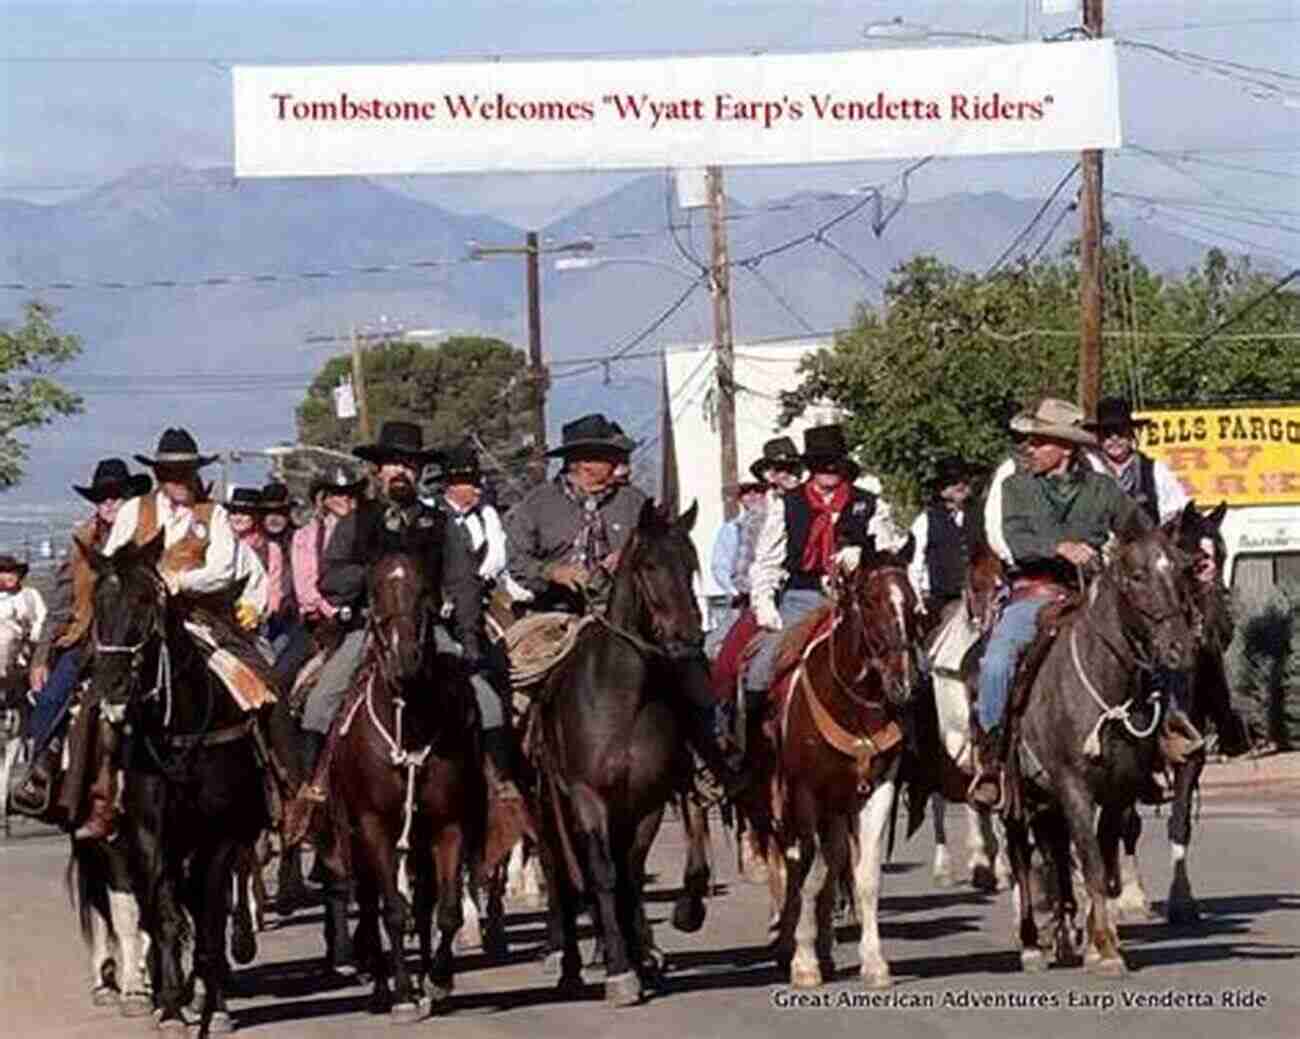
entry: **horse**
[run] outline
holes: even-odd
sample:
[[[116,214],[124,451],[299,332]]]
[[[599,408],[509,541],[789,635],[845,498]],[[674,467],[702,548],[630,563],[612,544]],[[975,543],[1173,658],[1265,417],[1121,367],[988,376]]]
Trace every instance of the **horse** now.
[[[1198,641],[1186,708],[1193,723],[1204,732],[1207,720],[1212,720],[1218,730],[1220,750],[1230,755],[1242,753],[1250,747],[1243,721],[1231,710],[1231,697],[1224,666],[1224,656],[1233,631],[1226,593],[1217,580],[1212,584],[1197,584],[1197,607],[1203,619],[1203,637]],[[1191,887],[1186,863],[1192,828],[1192,803],[1207,756],[1204,748],[1172,766],[1173,780],[1167,831],[1174,871],[1166,902],[1167,921],[1174,927],[1198,922],[1199,912]],[[1220,574],[1227,552],[1219,529],[1227,510],[1224,503],[1208,513],[1201,513],[1192,502],[1178,531],[1178,546],[1190,556],[1205,555],[1213,560]],[[1121,832],[1125,856],[1122,862],[1118,908],[1126,918],[1148,919],[1151,913],[1137,864],[1136,851],[1142,828],[1141,816],[1133,809]]]
[[[404,936],[410,923],[418,934],[425,991],[432,1006],[446,1001],[453,987],[453,941],[462,924],[462,869],[482,848],[487,799],[472,691],[456,662],[435,657],[431,620],[436,575],[425,574],[421,561],[408,553],[388,553],[368,568],[371,639],[344,714],[330,768],[336,823],[356,885],[360,919],[355,940],[358,959],[368,958],[374,979],[372,1010],[387,1009],[395,1022],[413,1021],[420,1016],[420,1003],[403,955]],[[378,930],[381,909],[390,951],[385,960]],[[439,942],[435,953],[430,940],[436,905]]]
[[[605,941],[606,1003],[615,1007],[636,1004],[661,965],[643,909],[646,858],[661,823],[665,804],[692,774],[692,762],[673,700],[674,687],[686,682],[707,682],[701,618],[692,583],[699,562],[689,535],[698,511],[695,505],[678,517],[647,501],[619,557],[607,611],[583,629],[572,651],[547,678],[533,723],[539,740],[538,808],[550,901],[548,936],[560,955],[560,988],[569,990],[581,985],[576,919],[584,895],[591,894],[593,920]]]
[[[839,879],[853,858],[853,888],[861,927],[861,976],[867,987],[882,988],[893,984],[889,966],[881,954],[878,921],[879,886],[901,747],[903,713],[918,674],[918,601],[906,572],[916,544],[911,536],[899,552],[877,551],[873,541],[852,573],[834,572],[832,603],[800,628],[798,663],[776,683],[769,706],[772,819],[751,810],[750,819],[769,828],[783,854],[785,868],[768,871],[785,879],[775,947],[779,966],[789,970],[791,986],[803,988],[822,985],[824,970],[833,970],[833,915]]]
[[[192,606],[168,597],[157,568],[164,547],[161,533],[145,546],[127,545],[108,559],[95,550],[85,550],[95,576],[92,680],[105,714],[129,726],[124,774],[122,831],[133,887],[140,900],[142,925],[151,937],[157,959],[156,999],[159,1029],[170,1034],[185,1034],[185,977],[180,956],[186,932],[185,908],[193,919],[195,976],[202,987],[201,1025],[204,1032],[229,1032],[233,1026],[225,1001],[229,970],[225,947],[232,875],[240,849],[251,847],[268,823],[262,768],[252,735],[255,718],[245,713],[207,667],[183,626]]]

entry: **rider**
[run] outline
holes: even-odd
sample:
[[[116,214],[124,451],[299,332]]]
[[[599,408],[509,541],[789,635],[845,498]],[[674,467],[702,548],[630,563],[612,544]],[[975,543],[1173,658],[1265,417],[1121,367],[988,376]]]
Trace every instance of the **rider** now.
[[[477,700],[482,729],[483,750],[489,766],[489,780],[493,795],[500,801],[521,799],[514,779],[513,729],[507,722],[505,698],[501,690],[509,687],[501,662],[493,657],[485,629],[485,599],[490,581],[503,570],[506,562],[506,541],[496,509],[482,503],[482,472],[477,454],[468,443],[446,450],[442,468],[443,489],[434,506],[445,515],[446,538],[443,548],[443,610],[445,625],[438,628],[438,642],[464,661]]]
[[[1095,438],[1083,426],[1083,413],[1072,403],[1044,397],[1032,411],[1018,413],[1011,421],[1012,431],[1023,435],[1024,466],[1000,483],[996,515],[987,516],[989,543],[1005,560],[1011,585],[1011,599],[994,627],[981,663],[979,679],[977,752],[980,767],[968,797],[977,806],[992,808],[1001,802],[1000,730],[1018,656],[1034,640],[1038,613],[1078,583],[1078,573],[1100,565],[1100,551],[1112,532],[1124,528],[1136,508],[1113,480],[1093,470],[1079,449],[1095,446]]]
[[[870,537],[885,533],[877,517],[877,495],[854,485],[861,469],[850,457],[842,428],[838,424],[808,428],[804,434],[804,450],[801,460],[810,476],[768,507],[751,570],[751,602],[757,624],[765,633],[745,676],[745,690],[761,698],[772,683],[782,640],[779,634],[828,602],[824,584],[836,565],[849,573],[856,569]]]
[[[360,501],[352,512],[339,519],[325,548],[317,589],[334,610],[343,638],[322,668],[319,678],[307,700],[302,718],[304,765],[309,778],[285,812],[286,840],[293,843],[307,831],[314,806],[327,800],[327,759],[322,755],[333,722],[361,664],[367,631],[367,575],[369,566],[387,552],[405,551],[425,561],[427,574],[440,573],[445,518],[418,501],[416,485],[424,466],[440,461],[439,453],[424,449],[422,428],[416,423],[386,420],[376,443],[353,448],[353,454],[375,466],[380,498]]]
[[[1120,486],[1146,513],[1153,523],[1163,523],[1180,514],[1191,499],[1175,474],[1163,461],[1149,457],[1136,449],[1136,428],[1152,424],[1150,419],[1133,419],[1130,404],[1121,397],[1108,397],[1098,401],[1096,422],[1084,423],[1084,428],[1096,433],[1101,450],[1100,456],[1106,470]]]
[[[92,618],[94,574],[84,552],[73,545],[60,567],[44,630],[33,655],[29,682],[36,704],[30,721],[34,762],[22,784],[13,794],[12,807],[25,814],[43,815],[47,808],[50,789],[63,746],[57,737],[64,727],[69,704],[88,655],[88,639]],[[94,514],[74,527],[71,538],[86,549],[100,550],[123,501],[150,492],[153,480],[146,474],[131,474],[124,460],[110,457],[97,462],[89,486],[72,486],[75,491],[94,505]],[[65,805],[71,815],[78,805]],[[56,657],[52,670],[49,662]]]
[[[511,510],[506,520],[509,571],[516,583],[533,596],[528,608],[579,613],[603,608],[622,549],[638,524],[642,507],[650,499],[634,486],[616,482],[616,467],[629,456],[633,443],[602,414],[590,414],[563,426],[561,445],[547,454],[562,459],[562,471],[552,480],[538,486]],[[716,741],[714,709],[705,660],[701,654],[698,668],[690,670],[681,686],[688,714],[687,738],[698,755],[731,793],[743,786],[746,778],[734,770]]]
[[[118,511],[104,545],[103,554],[110,557],[127,544],[146,545],[162,531],[163,553],[158,570],[170,598],[188,599],[185,630],[209,668],[242,708],[251,712],[274,700],[273,685],[265,661],[248,636],[259,620],[256,606],[246,599],[231,607],[218,604],[218,597],[232,592],[240,582],[237,545],[226,507],[208,498],[208,489],[200,482],[200,470],[217,459],[200,453],[192,434],[182,428],[169,428],[161,434],[155,458],[136,454],[136,460],[152,469],[159,489],[153,495],[129,499]],[[105,746],[99,754],[99,775],[92,788],[90,817],[78,835],[106,839],[113,825],[111,751]]]
[[[951,456],[939,460],[935,477],[931,484],[932,499],[912,524],[911,532],[915,540],[915,552],[908,570],[914,588],[927,613],[935,616],[950,602],[961,597],[969,556],[969,526],[967,522],[967,503],[971,495],[971,478],[974,468],[961,458]]]

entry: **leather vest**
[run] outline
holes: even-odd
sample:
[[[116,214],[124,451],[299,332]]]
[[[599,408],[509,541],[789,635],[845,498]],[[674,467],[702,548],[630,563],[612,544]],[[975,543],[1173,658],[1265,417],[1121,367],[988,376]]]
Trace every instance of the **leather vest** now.
[[[165,549],[159,565],[161,571],[181,572],[199,569],[205,562],[215,502],[201,502],[191,507],[193,519],[185,535],[172,545]],[[141,499],[138,519],[133,541],[138,547],[148,544],[159,531],[159,522],[156,496],[150,495]]]
[[[942,505],[931,505],[926,510],[928,533],[925,558],[931,596],[941,599],[955,598],[961,595],[969,557],[969,550],[965,529],[957,524],[950,510]]]
[[[71,616],[65,629],[53,643],[56,648],[63,650],[79,644],[89,631],[93,618],[93,597],[95,581],[95,574],[82,551],[74,546],[68,557],[72,587],[72,607]],[[93,518],[75,526],[71,537],[88,550],[97,550],[102,546],[107,532],[96,523]]]

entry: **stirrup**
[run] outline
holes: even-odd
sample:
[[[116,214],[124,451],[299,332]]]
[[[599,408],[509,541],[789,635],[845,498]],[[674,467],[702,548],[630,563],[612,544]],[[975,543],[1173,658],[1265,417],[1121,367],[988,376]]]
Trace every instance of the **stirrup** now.
[[[968,802],[976,808],[996,812],[1002,811],[1006,806],[1006,788],[1000,773],[989,773],[981,769],[972,780],[968,788],[966,797]],[[976,797],[976,791],[986,785],[995,785],[997,790],[997,798],[990,804],[983,799]]]

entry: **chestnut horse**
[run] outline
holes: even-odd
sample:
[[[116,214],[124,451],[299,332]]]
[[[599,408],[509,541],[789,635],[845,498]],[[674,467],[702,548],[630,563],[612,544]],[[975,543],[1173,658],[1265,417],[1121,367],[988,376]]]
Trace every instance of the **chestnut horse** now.
[[[415,556],[395,553],[383,556],[368,569],[370,641],[339,731],[330,767],[337,832],[351,837],[343,842],[347,863],[355,877],[360,914],[355,951],[360,963],[368,961],[374,975],[373,1009],[388,1009],[395,1021],[410,1021],[420,1016],[419,998],[403,957],[404,933],[412,920],[419,935],[422,969],[431,1004],[446,1000],[453,985],[453,941],[463,922],[460,883],[463,865],[480,849],[487,803],[472,692],[454,661],[434,659],[432,582]],[[378,932],[380,906],[390,948],[386,963]],[[439,937],[436,953],[431,953],[431,931],[435,896]],[[394,991],[387,989],[391,970]]]
[[[764,821],[762,811],[748,813],[761,832],[766,827],[784,853],[786,883],[777,936],[778,963],[789,967],[792,986],[820,986],[825,966],[833,969],[835,883],[827,880],[841,876],[855,844],[854,886],[861,929],[861,975],[867,985],[880,988],[891,984],[890,968],[881,954],[877,911],[885,837],[894,799],[897,768],[902,748],[902,717],[918,673],[917,599],[905,571],[915,546],[911,537],[898,553],[867,551],[853,574],[835,576],[835,597],[819,622],[810,622],[811,633],[792,672],[780,681],[768,717],[775,711],[769,745],[756,748],[758,760],[769,754],[774,819]]]

